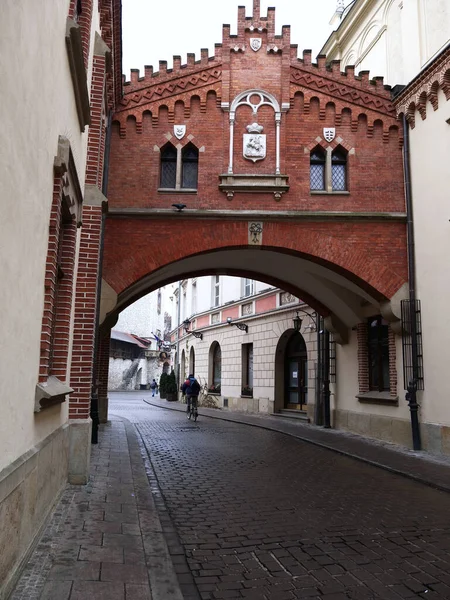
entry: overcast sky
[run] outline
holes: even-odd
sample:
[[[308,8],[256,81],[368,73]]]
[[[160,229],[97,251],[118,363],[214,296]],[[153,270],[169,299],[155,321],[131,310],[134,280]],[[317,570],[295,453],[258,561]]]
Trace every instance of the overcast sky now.
[[[252,0],[158,0],[122,0],[123,20],[123,71],[129,81],[131,68],[140,69],[143,77],[144,65],[153,65],[155,72],[159,67],[159,60],[166,60],[171,69],[173,55],[181,55],[183,65],[186,61],[186,54],[193,52],[199,60],[201,48],[209,48],[210,55],[214,55],[214,44],[222,42],[222,24],[226,23],[231,25],[231,34],[236,33],[237,9],[238,5],[246,5],[246,16],[251,16],[253,4]],[[303,49],[312,49],[315,58],[331,32],[329,22],[335,11],[338,0],[261,0],[261,15],[266,16],[268,6],[276,6],[276,34],[281,33],[281,25],[291,25],[291,43],[298,44],[299,55],[301,58]]]

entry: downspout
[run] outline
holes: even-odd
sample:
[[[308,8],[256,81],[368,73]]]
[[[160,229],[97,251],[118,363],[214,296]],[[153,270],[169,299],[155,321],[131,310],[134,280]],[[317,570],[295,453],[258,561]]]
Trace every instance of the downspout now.
[[[420,429],[418,417],[417,386],[419,372],[417,338],[416,299],[415,252],[414,223],[411,184],[410,157],[409,125],[403,113],[404,148],[403,153],[404,173],[405,195],[407,219],[408,278],[409,280],[409,325],[411,337],[412,363],[413,379],[408,382],[406,398],[408,402],[410,411],[412,435],[413,446],[414,450],[421,450],[421,442]]]
[[[181,297],[181,279],[178,283],[178,296],[177,319],[177,355],[176,370],[177,390],[177,394],[180,387],[180,383],[181,385],[180,378],[180,331]]]
[[[105,202],[102,208],[102,213],[100,237],[99,262],[97,280],[97,287],[96,310],[94,337],[93,360],[91,403],[90,415],[92,420],[92,429],[91,444],[98,444],[99,411],[98,392],[98,380],[97,382],[98,368],[97,361],[98,357],[99,335],[99,321],[101,294],[102,268],[104,245],[104,240],[105,224],[107,208]],[[105,146],[104,164],[102,184],[102,194],[107,197],[109,170],[109,163],[111,134],[112,112],[109,110]]]

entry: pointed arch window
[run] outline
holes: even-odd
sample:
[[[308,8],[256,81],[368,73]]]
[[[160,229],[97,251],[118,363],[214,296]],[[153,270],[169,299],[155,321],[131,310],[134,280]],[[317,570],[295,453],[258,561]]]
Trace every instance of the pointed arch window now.
[[[310,190],[318,190],[322,191],[325,190],[325,180],[326,158],[326,153],[322,148],[318,147],[314,149],[310,156]]]
[[[161,148],[160,153],[161,168],[160,169],[160,191],[166,190],[187,191],[191,192],[197,190],[198,173],[199,151],[194,144],[190,143],[183,147],[175,148],[171,143],[167,143]]]
[[[191,142],[182,149],[182,177],[181,188],[197,189],[198,171],[198,150]]]
[[[310,153],[310,190],[314,193],[348,193],[348,171],[347,162],[348,154],[346,150],[339,145],[332,151],[330,147],[326,150],[318,146]]]
[[[342,148],[338,147],[333,151],[331,161],[331,168],[332,190],[335,191],[345,191],[347,188],[347,179],[346,175],[347,165],[347,154]]]
[[[168,143],[161,150],[161,167],[160,188],[176,188],[177,161],[177,150],[172,144]]]

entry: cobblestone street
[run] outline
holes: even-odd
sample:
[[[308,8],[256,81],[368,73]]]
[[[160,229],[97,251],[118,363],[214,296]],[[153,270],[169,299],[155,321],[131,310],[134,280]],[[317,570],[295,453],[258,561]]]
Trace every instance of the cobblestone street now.
[[[242,598],[290,600],[296,598],[345,600],[420,598],[439,599],[450,598],[450,496],[446,493],[338,454],[272,431],[200,416],[198,423],[189,422],[183,413],[147,406],[137,397],[124,395],[110,405],[111,413],[126,417],[135,424],[149,454],[169,517],[161,519],[185,597],[203,599]]]

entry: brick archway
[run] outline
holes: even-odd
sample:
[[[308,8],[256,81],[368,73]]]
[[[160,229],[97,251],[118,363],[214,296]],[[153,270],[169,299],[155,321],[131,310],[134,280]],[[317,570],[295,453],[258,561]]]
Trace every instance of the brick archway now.
[[[152,275],[152,282],[143,286],[146,292],[179,276],[212,272],[215,267],[237,275],[238,267],[221,263],[213,255],[238,250],[242,257],[240,269],[243,273],[264,274],[264,251],[279,256],[280,265],[288,261],[299,270],[308,264],[321,271],[320,278],[342,286],[346,281],[376,302],[384,302],[392,298],[407,280],[407,269],[405,251],[405,229],[403,223],[361,222],[357,224],[346,222],[270,221],[264,221],[262,245],[256,247],[262,258],[260,262],[255,259],[255,247],[248,244],[248,221],[202,219],[173,215],[157,219],[111,218],[107,220],[103,269],[103,278],[118,296],[123,307],[143,294],[142,287],[127,296],[129,290]],[[333,311],[333,307],[322,301],[309,291],[294,283],[293,278],[284,273],[275,284],[302,291],[305,300],[322,304],[322,315]],[[203,257],[210,256],[208,269],[201,269]],[[188,261],[182,272],[176,270],[183,261]],[[251,261],[246,261],[247,251],[253,252]]]

